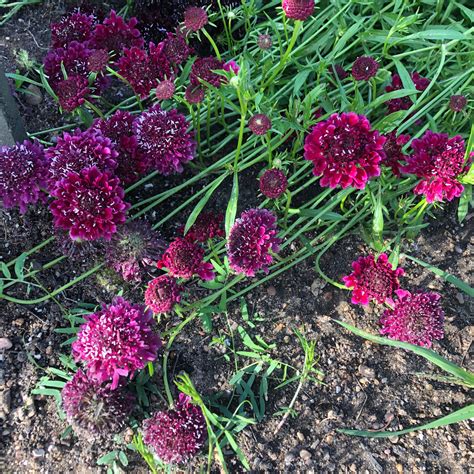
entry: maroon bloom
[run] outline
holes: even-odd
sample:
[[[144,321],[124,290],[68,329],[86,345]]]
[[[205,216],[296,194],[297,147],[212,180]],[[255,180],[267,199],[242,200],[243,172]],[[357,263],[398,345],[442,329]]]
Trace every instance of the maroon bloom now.
[[[153,313],[145,309],[143,305],[133,304],[117,296],[110,305],[103,305],[102,309],[85,317],[87,322],[80,326],[76,341],[72,345],[72,352],[76,362],[81,361],[86,364],[88,374],[90,378],[100,383],[112,381],[110,389],[117,389],[121,377],[132,377],[138,371],[144,368],[148,362],[155,360],[162,344],[159,336],[156,331],[156,324],[153,318]]]
[[[171,276],[187,279],[191,278],[193,275],[197,275],[204,280],[211,280],[215,278],[212,264],[203,261],[204,255],[204,249],[196,243],[184,238],[177,238],[172,241],[160,260],[156,263],[159,269],[166,268]]]
[[[407,159],[407,165],[401,168],[401,172],[415,174],[421,180],[414,189],[414,194],[424,194],[428,203],[445,200],[450,201],[461,195],[464,187],[458,180],[459,176],[468,171],[468,165],[465,161],[465,143],[460,135],[450,138],[448,134],[432,132],[428,130],[421,139],[414,139],[411,144],[414,151]]]
[[[199,103],[203,101],[205,97],[205,92],[202,86],[194,86],[191,84],[186,88],[185,93],[185,98],[187,102],[191,104],[195,104]]]
[[[373,58],[369,56],[361,56],[356,59],[353,64],[352,69],[352,75],[356,80],[361,81],[367,81],[371,78],[375,76],[379,68],[379,63]]]
[[[335,75],[341,80],[343,80],[348,77],[348,74],[343,67],[339,64],[336,64],[331,66],[329,71],[330,73]]]
[[[401,98],[391,99],[386,103],[390,113],[402,110],[408,110],[413,105],[413,101],[407,96]],[[430,83],[430,80],[422,77],[416,72],[411,74],[411,78],[415,86],[418,91],[423,91],[427,88]],[[386,92],[390,92],[398,90],[403,89],[403,84],[399,75],[397,74],[392,74],[392,83],[385,88]]]
[[[271,36],[267,34],[261,34],[258,36],[257,43],[258,47],[263,50],[267,50],[271,48],[273,44]]]
[[[439,301],[441,297],[438,293],[431,292],[425,293],[422,292],[412,293],[398,288],[395,292],[399,298],[392,303],[393,309],[385,310],[380,320],[381,329],[380,333],[389,337],[389,338],[430,348],[433,340],[438,340],[444,338],[444,312]]]
[[[166,313],[171,311],[175,304],[180,301],[182,288],[178,283],[176,279],[168,275],[162,275],[149,282],[145,294],[145,303],[155,314]]]
[[[392,298],[394,291],[399,289],[400,286],[398,277],[404,274],[404,270],[401,268],[394,270],[389,262],[386,254],[382,252],[376,261],[373,255],[369,255],[366,257],[361,257],[352,263],[353,272],[348,276],[342,277],[346,286],[352,289],[352,303],[366,305],[372,300],[382,304]]]
[[[365,116],[349,112],[350,113],[334,114],[327,119],[316,124],[306,138],[304,148],[305,159],[312,161],[314,165],[313,172],[315,176],[322,176],[320,186],[334,188],[340,185],[344,188],[351,186],[363,190],[369,178],[380,175],[380,163],[384,155],[383,146],[386,140],[378,131],[372,130],[368,120]]]
[[[208,23],[208,17],[207,13],[205,9],[200,7],[193,7],[191,6],[186,9],[184,13],[184,24],[187,30],[192,32],[196,32],[200,30],[205,27]]]
[[[163,42],[164,46],[163,50],[165,55],[171,63],[176,65],[180,65],[187,61],[193,50],[187,43],[184,37],[180,34],[176,34],[168,33],[167,36]]]
[[[257,271],[261,269],[268,273],[268,265],[272,263],[273,258],[269,252],[279,252],[279,247],[280,239],[276,237],[277,232],[276,225],[276,217],[271,211],[264,209],[250,209],[242,214],[235,222],[231,229],[228,240],[227,249],[230,267],[238,273],[242,273],[250,277],[254,276]]]
[[[267,169],[262,175],[259,182],[260,190],[265,197],[272,199],[276,199],[282,195],[286,190],[288,184],[287,179],[285,175],[281,170],[273,168],[274,169]]]
[[[56,84],[64,80],[63,67],[66,72],[67,76],[81,76],[87,79],[89,74],[88,60],[92,51],[87,45],[87,43],[80,43],[76,41],[71,41],[66,48],[57,48],[49,51],[44,59],[44,70],[49,79],[50,84],[55,91]]]
[[[314,0],[282,0],[282,7],[286,17],[295,20],[299,20],[303,21],[313,14],[314,8]]]
[[[167,463],[180,463],[188,461],[200,451],[206,442],[207,436],[207,431],[206,422],[202,411],[199,407],[192,404],[190,398],[184,394],[180,393],[178,401],[173,408],[165,412],[161,411],[156,413],[150,418],[143,421],[143,437],[144,443],[154,451],[158,458]]]
[[[267,115],[263,114],[254,114],[250,119],[248,125],[250,130],[256,135],[264,135],[271,129],[272,123],[270,119]]]
[[[169,80],[164,80],[166,81],[162,81],[157,85],[155,93],[158,100],[167,100],[172,98],[175,92],[175,86],[174,82]]]
[[[465,96],[461,95],[452,95],[450,98],[449,106],[452,111],[455,112],[460,112],[466,107],[467,103],[467,99]]]
[[[87,63],[88,70],[91,72],[100,72],[104,70],[108,64],[109,60],[109,55],[106,49],[96,49],[92,50],[88,58]]]
[[[63,48],[73,41],[82,42],[86,42],[91,38],[94,25],[96,21],[95,16],[82,13],[80,11],[76,11],[62,18],[59,22],[51,24],[51,44],[53,48]]]
[[[193,86],[206,86],[201,81],[208,83],[217,88],[220,87],[224,80],[223,76],[215,73],[214,70],[222,70],[225,63],[214,57],[205,57],[203,58],[197,58],[193,63],[190,74],[190,81]]]
[[[193,242],[199,242],[204,243],[208,240],[218,237],[224,237],[225,233],[222,225],[224,218],[223,214],[216,214],[213,212],[201,212],[194,224],[190,228],[184,237]]]
[[[383,146],[384,156],[382,160],[382,164],[392,169],[392,173],[396,176],[400,176],[400,172],[401,162],[406,160],[407,156],[403,153],[402,149],[405,144],[412,138],[408,135],[396,135],[396,130],[382,136],[386,137],[386,141]]]
[[[50,205],[50,209],[53,215],[55,227],[69,231],[71,239],[95,240],[101,238],[109,240],[116,231],[117,225],[125,222],[126,214],[129,204],[123,201],[124,192],[119,183],[119,179],[113,177],[107,172],[101,172],[95,167],[83,169],[80,173],[69,173],[65,178],[58,182],[51,194],[55,199]]]
[[[55,87],[55,91],[58,97],[59,103],[62,109],[67,112],[71,112],[84,103],[86,98],[90,93],[88,81],[85,77],[76,75],[58,82]]]
[[[35,204],[40,200],[45,200],[46,196],[41,189],[47,189],[47,164],[42,146],[37,142],[33,142],[26,140],[22,143],[18,143],[12,147],[4,146],[0,146],[0,199],[5,208],[19,207],[21,213],[26,213],[29,204]]]

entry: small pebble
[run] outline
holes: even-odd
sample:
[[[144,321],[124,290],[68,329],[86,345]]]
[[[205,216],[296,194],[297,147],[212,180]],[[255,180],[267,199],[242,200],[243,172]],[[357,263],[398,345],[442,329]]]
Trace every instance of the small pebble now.
[[[270,296],[275,296],[276,294],[276,288],[273,286],[269,286],[267,289],[267,294]]]
[[[45,456],[45,450],[41,448],[37,449],[34,449],[32,452],[33,457],[36,458],[41,458]]]
[[[299,454],[301,458],[305,461],[311,459],[312,455],[310,452],[304,449],[302,450],[301,450]]]
[[[303,442],[305,439],[305,437],[303,433],[299,432],[297,432],[297,437],[299,441]]]
[[[457,293],[456,296],[457,301],[462,305],[463,305],[465,301],[464,299],[464,295],[463,297],[462,293]]]
[[[7,350],[11,349],[13,344],[12,343],[8,338],[0,338],[0,350]]]
[[[30,84],[27,88],[27,92],[25,96],[25,101],[30,105],[38,105],[42,102],[43,98],[42,94],[38,86],[34,85],[35,84]]]
[[[284,458],[285,464],[289,464],[294,461],[295,457],[296,456],[292,453],[287,453]]]

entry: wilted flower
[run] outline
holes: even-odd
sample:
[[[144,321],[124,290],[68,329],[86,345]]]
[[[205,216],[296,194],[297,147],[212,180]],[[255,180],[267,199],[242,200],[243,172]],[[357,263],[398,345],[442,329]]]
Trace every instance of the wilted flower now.
[[[163,461],[167,463],[180,463],[188,461],[201,450],[205,443],[207,438],[207,433],[206,422],[202,411],[199,407],[192,404],[190,398],[184,394],[180,393],[178,401],[173,409],[163,412],[158,412],[151,418],[144,420],[143,425],[143,439],[145,444],[153,449],[157,456]]]
[[[267,34],[261,34],[258,36],[257,43],[258,47],[263,50],[267,50],[271,48],[273,44],[271,36]]]
[[[373,255],[369,255],[366,257],[361,257],[352,263],[353,272],[348,276],[342,277],[346,286],[352,289],[352,303],[367,305],[372,299],[381,305],[393,296],[395,290],[398,290],[400,286],[398,277],[404,274],[404,270],[401,267],[394,270],[389,262],[386,254],[382,252],[376,261]]]
[[[20,212],[25,213],[29,204],[35,204],[40,200],[44,200],[46,197],[42,190],[47,188],[47,165],[42,146],[37,142],[33,142],[26,140],[22,143],[18,143],[12,147],[4,146],[0,146],[0,198],[5,208],[9,208],[19,206]]]
[[[145,306],[133,304],[117,296],[110,305],[103,305],[102,309],[85,317],[87,322],[80,326],[76,341],[72,345],[72,352],[76,362],[81,361],[86,364],[89,377],[100,383],[112,380],[110,389],[117,389],[121,377],[132,377],[138,371],[144,368],[149,361],[154,361],[161,346],[161,340],[156,332],[156,325],[151,311],[145,310]]]
[[[204,249],[196,243],[184,238],[176,238],[169,246],[157,264],[158,268],[166,268],[171,276],[188,279],[195,275],[197,275],[204,280],[212,280],[215,276],[212,264],[203,261],[204,255]]]
[[[390,113],[402,110],[408,110],[413,104],[411,98],[407,96],[399,98],[391,99],[386,103]],[[411,74],[411,78],[415,86],[418,91],[423,91],[427,88],[430,83],[429,79],[422,77],[416,72]],[[399,75],[397,74],[392,74],[392,83],[385,88],[386,92],[391,92],[397,90],[403,89],[403,84]]]
[[[424,292],[411,293],[401,289],[395,291],[399,299],[392,301],[393,309],[389,309],[385,310],[380,320],[381,329],[380,333],[388,336],[389,338],[430,348],[433,340],[443,339],[444,335],[444,312],[439,301],[441,297],[438,293],[433,292],[423,293]]]
[[[401,134],[397,136],[395,131],[390,132],[390,133],[383,135],[386,139],[386,141],[383,146],[384,156],[382,160],[382,164],[391,168],[394,175],[396,176],[400,176],[400,172],[401,162],[406,160],[407,156],[403,153],[402,149],[405,144],[410,140],[410,136]]]
[[[184,37],[180,34],[176,34],[168,33],[166,37],[163,42],[164,46],[163,50],[165,55],[172,64],[178,65],[182,64],[188,59],[191,54],[193,50],[187,43]]]
[[[282,6],[283,10],[287,18],[304,21],[313,14],[314,8],[314,0],[282,0]]]
[[[186,9],[184,13],[184,24],[187,30],[192,32],[196,32],[200,30],[205,27],[208,23],[208,16],[206,11],[204,8],[191,6]]]
[[[166,81],[162,81],[157,85],[155,93],[158,100],[167,100],[172,98],[174,94],[175,90],[175,86],[174,82],[169,80],[164,80]]]
[[[262,194],[271,199],[275,199],[281,196],[285,192],[288,183],[285,174],[279,169],[274,168],[272,169],[268,169],[264,172],[260,178],[259,186]]]
[[[203,58],[197,58],[193,63],[190,74],[190,81],[193,86],[198,86],[202,85],[201,80],[214,86],[215,87],[219,88],[224,81],[224,77],[212,71],[223,69],[224,62],[214,57],[205,57]]]
[[[270,119],[267,115],[263,114],[254,114],[250,119],[248,125],[250,130],[256,135],[263,135],[271,129],[272,123]]]
[[[51,44],[53,48],[63,48],[73,41],[84,42],[90,39],[92,35],[92,31],[96,20],[94,16],[83,13],[79,11],[74,12],[61,18],[59,22],[51,24]]]
[[[181,298],[180,294],[183,288],[178,284],[176,279],[168,275],[162,275],[150,281],[145,292],[145,303],[155,314],[166,313],[171,311],[175,303],[179,302]]]
[[[102,240],[90,241],[77,239],[73,241],[68,232],[61,230],[57,230],[55,233],[55,242],[61,253],[69,258],[72,262],[91,264],[91,262],[96,263],[103,261],[104,251],[104,246]]]
[[[368,119],[364,116],[350,112],[339,114],[333,114],[326,120],[317,123],[306,138],[304,148],[305,159],[312,161],[314,165],[313,172],[315,176],[322,176],[320,182],[321,186],[334,188],[340,185],[344,188],[351,186],[363,190],[369,178],[380,175],[380,163],[384,155],[383,148],[386,139],[380,135],[378,131],[372,130]]]
[[[126,214],[129,204],[123,201],[124,192],[119,183],[119,179],[113,177],[107,172],[101,172],[95,167],[85,169],[78,173],[70,173],[63,179],[56,184],[56,188],[51,193],[55,199],[50,205],[50,209],[53,215],[55,227],[68,230],[72,239],[96,240],[102,237],[107,240],[116,232],[117,225],[125,222]]]
[[[424,194],[428,203],[445,200],[449,201],[461,195],[464,188],[457,178],[468,170],[468,166],[465,162],[465,143],[460,135],[450,138],[448,134],[431,132],[433,131],[427,130],[421,139],[414,139],[411,144],[414,151],[406,160],[408,164],[401,168],[401,172],[413,174],[422,179],[414,189],[415,194]]]
[[[356,59],[353,64],[352,69],[352,75],[356,80],[361,81],[363,80],[366,81],[375,76],[379,68],[379,63],[373,58],[369,56],[361,56]]]
[[[224,237],[225,233],[222,225],[224,218],[223,214],[216,214],[213,212],[203,212],[199,214],[198,218],[186,233],[185,238],[194,242],[201,242],[203,243],[210,239],[217,237]]]
[[[273,259],[269,252],[279,252],[279,247],[280,239],[276,237],[277,232],[276,225],[276,217],[271,211],[264,209],[250,209],[242,214],[235,222],[231,229],[228,240],[227,249],[230,267],[238,273],[242,273],[250,277],[254,276],[257,271],[261,269],[268,273],[268,265],[272,263]]]
[[[450,98],[449,106],[452,111],[455,112],[460,112],[466,107],[467,103],[467,99],[465,96],[461,95],[452,95]]]

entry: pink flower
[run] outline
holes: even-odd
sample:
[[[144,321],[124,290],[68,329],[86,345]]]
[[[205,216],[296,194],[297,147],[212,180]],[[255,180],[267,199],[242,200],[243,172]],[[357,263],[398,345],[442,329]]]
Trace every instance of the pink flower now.
[[[396,135],[396,130],[382,136],[386,137],[386,141],[383,146],[384,156],[382,160],[382,164],[392,169],[392,173],[396,176],[400,176],[400,172],[401,162],[407,160],[407,155],[404,154],[402,150],[403,146],[412,138],[408,135]]]
[[[212,85],[217,88],[219,88],[226,78],[212,71],[223,69],[224,63],[216,58],[214,57],[206,57],[204,58],[197,58],[193,63],[190,74],[190,81],[193,86],[206,86],[200,81],[204,81]]]
[[[449,106],[452,111],[455,112],[460,112],[466,107],[467,103],[467,99],[465,96],[461,95],[452,95],[450,98]]]
[[[169,80],[164,80],[166,81],[162,81],[157,85],[155,93],[158,100],[168,100],[172,98],[175,92],[175,86],[174,82]]]
[[[439,294],[433,292],[425,293],[422,292],[412,293],[398,288],[395,292],[399,298],[392,303],[393,309],[385,310],[380,320],[381,329],[380,333],[388,336],[389,338],[430,348],[433,340],[443,339],[444,335],[444,312],[439,301],[441,297]]]
[[[305,140],[304,151],[305,159],[312,161],[314,165],[313,172],[315,176],[322,176],[320,186],[334,188],[340,185],[343,189],[352,186],[359,189],[363,189],[370,178],[380,175],[380,163],[384,155],[383,146],[386,140],[378,131],[372,130],[368,120],[365,116],[349,112],[350,113],[334,114],[327,119],[316,124]]]
[[[61,18],[59,22],[51,24],[51,44],[53,48],[65,47],[73,41],[84,42],[90,39],[92,35],[92,31],[96,21],[95,16],[85,14],[75,10],[74,12]]]
[[[180,65],[187,61],[193,50],[187,43],[185,39],[181,34],[177,34],[167,33],[167,37],[163,40],[164,48],[163,50],[165,55],[171,63],[176,65]]]
[[[361,56],[356,59],[353,64],[352,69],[352,75],[356,80],[361,81],[367,81],[371,78],[375,76],[379,68],[379,63],[373,58],[369,56]]]
[[[235,222],[231,229],[228,240],[227,249],[230,267],[238,273],[242,273],[250,277],[254,276],[257,271],[261,269],[268,273],[268,267],[273,261],[270,251],[277,253],[279,250],[280,239],[276,237],[277,232],[276,225],[276,217],[271,211],[264,209],[250,209],[242,214]]]
[[[394,99],[387,101],[387,106],[390,113],[392,113],[401,110],[408,110],[413,104],[411,98],[407,96],[403,97]],[[411,73],[411,78],[415,86],[418,91],[423,91],[427,88],[430,83],[430,80],[422,77],[417,72]],[[386,92],[391,92],[397,90],[403,89],[403,84],[399,75],[397,74],[392,74],[392,83],[385,88]]]
[[[185,98],[187,102],[191,104],[195,104],[199,103],[203,101],[205,97],[205,92],[202,86],[193,86],[191,83],[186,89],[185,94]]]
[[[145,294],[145,303],[155,314],[166,313],[171,311],[175,304],[180,301],[181,297],[180,294],[183,288],[178,284],[176,279],[168,275],[162,275],[149,282]]]
[[[230,60],[224,64],[222,68],[226,71],[228,72],[232,71],[237,76],[240,70],[240,66],[233,60]]]
[[[193,7],[191,6],[186,9],[184,13],[184,24],[187,30],[192,32],[196,32],[200,30],[205,27],[208,23],[208,17],[207,13],[205,9],[200,7]]]
[[[190,228],[184,237],[193,242],[199,242],[204,243],[208,240],[217,237],[224,237],[225,233],[222,225],[224,218],[223,214],[216,214],[212,212],[201,212],[194,224]],[[184,231],[184,226],[182,230]]]
[[[120,297],[116,297],[110,306],[104,305],[101,310],[86,316],[86,323],[81,326],[76,340],[72,345],[72,352],[76,362],[83,361],[86,365],[88,374],[90,378],[100,383],[112,381],[110,388],[114,390],[118,387],[121,377],[132,377],[138,371],[144,368],[148,362],[154,361],[161,346],[161,341],[156,331],[156,325],[151,311],[147,311],[143,305],[132,304]]]
[[[282,0],[282,6],[283,10],[286,16],[291,19],[304,21],[313,14],[314,8],[314,0]]]
[[[250,119],[248,125],[250,130],[256,135],[264,135],[271,129],[272,123],[270,119],[267,115],[263,114],[254,114]]]
[[[258,36],[257,43],[258,47],[263,50],[267,50],[271,48],[273,44],[271,36],[267,34],[261,34]]]
[[[352,303],[366,305],[372,300],[382,304],[391,298],[393,294],[400,286],[398,277],[404,274],[404,270],[401,268],[394,270],[389,262],[386,254],[382,252],[376,261],[373,255],[362,257],[352,263],[353,272],[348,276],[342,277],[346,286],[352,289]]]
[[[281,170],[273,168],[274,169],[267,169],[262,175],[259,182],[260,190],[264,196],[272,199],[276,199],[282,195],[287,188],[287,179],[285,175]]]

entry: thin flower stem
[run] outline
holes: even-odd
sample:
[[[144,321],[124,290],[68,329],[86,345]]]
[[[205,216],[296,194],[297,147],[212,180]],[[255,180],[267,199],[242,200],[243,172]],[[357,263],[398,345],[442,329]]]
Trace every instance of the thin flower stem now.
[[[218,60],[222,60],[220,53],[216,44],[209,33],[208,33],[206,29],[203,29],[202,31],[203,33],[209,41],[215,53]]]
[[[102,119],[104,119],[104,115],[100,109],[88,100],[86,100],[85,99],[84,104],[93,111]]]

